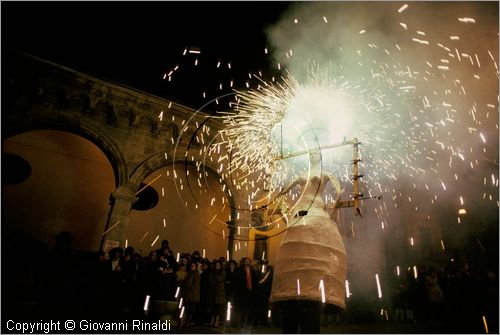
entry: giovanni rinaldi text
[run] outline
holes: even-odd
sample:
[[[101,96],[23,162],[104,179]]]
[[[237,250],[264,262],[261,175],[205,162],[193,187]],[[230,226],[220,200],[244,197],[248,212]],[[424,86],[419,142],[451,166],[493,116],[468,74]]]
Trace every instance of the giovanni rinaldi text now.
[[[11,320],[6,320],[6,327],[8,331],[16,333],[29,334],[50,333],[60,331],[93,331],[125,331],[139,332],[150,331],[167,331],[171,330],[171,324],[170,320],[145,321],[143,320],[125,320],[121,322],[104,322],[89,320],[85,320],[45,321],[41,320],[37,322],[26,322]]]

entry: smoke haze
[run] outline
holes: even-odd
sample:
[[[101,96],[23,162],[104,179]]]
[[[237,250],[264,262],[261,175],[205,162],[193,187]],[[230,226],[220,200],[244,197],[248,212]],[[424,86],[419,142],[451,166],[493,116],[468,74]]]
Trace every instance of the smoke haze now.
[[[295,2],[278,22],[267,30],[274,59],[301,83],[307,82],[311,67],[323,69],[329,78],[339,78],[335,85],[347,82],[346,89],[369,105],[378,100],[382,106],[378,111],[379,122],[369,122],[361,113],[352,126],[354,131],[366,135],[358,137],[363,144],[360,148],[364,161],[361,169],[365,176],[363,183],[364,196],[383,195],[384,200],[366,200],[363,206],[365,216],[361,219],[348,213],[340,224],[347,245],[349,263],[373,273],[385,267],[384,246],[389,238],[401,248],[410,248],[408,238],[414,237],[416,245],[424,246],[422,231],[427,231],[435,249],[442,238],[445,242],[453,240],[456,248],[466,242],[468,233],[498,232],[498,2],[401,2]],[[405,250],[400,256],[386,261],[393,265],[401,261]],[[457,214],[459,208],[466,208],[468,213],[465,217]],[[333,117],[326,112],[321,117],[320,123]],[[343,181],[348,183],[350,171],[345,174]],[[344,114],[337,123],[350,116]],[[367,112],[355,110],[351,113]]]

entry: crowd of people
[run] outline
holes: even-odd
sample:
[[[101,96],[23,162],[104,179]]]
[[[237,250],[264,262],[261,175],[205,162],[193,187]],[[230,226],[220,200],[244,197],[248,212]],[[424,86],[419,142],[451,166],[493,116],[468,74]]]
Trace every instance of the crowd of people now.
[[[484,333],[487,326],[489,332],[498,331],[498,278],[495,272],[486,268],[479,268],[461,269],[457,267],[419,264],[405,269],[401,268],[399,274],[391,273],[386,276],[381,276],[382,296],[378,296],[376,282],[373,276],[361,272],[356,266],[352,265],[348,275],[350,289],[352,296],[346,300],[346,309],[343,319],[350,323],[369,323],[382,321],[417,324],[438,333]]]
[[[188,327],[193,324],[217,327],[227,319],[227,308],[231,308],[232,319],[238,324],[255,326],[266,323],[272,279],[272,267],[264,260],[252,263],[250,258],[242,258],[238,263],[234,260],[227,261],[223,256],[212,260],[201,257],[200,252],[180,253],[176,257],[170,248],[168,241],[164,239],[160,249],[150,252],[148,257],[141,257],[132,247],[111,249],[109,253],[109,260],[104,259],[104,253],[100,252],[103,268],[103,276],[109,276],[107,281],[112,299],[116,304],[116,310],[120,309],[124,312],[138,313],[142,310],[150,311],[153,315],[159,313],[151,306],[145,306],[145,297],[149,296],[150,301],[179,301],[180,309],[179,327]]]
[[[3,244],[2,317],[39,320],[43,318],[76,318],[98,320],[117,320],[161,317],[157,301],[174,302],[178,306],[174,321],[178,327],[231,325],[237,327],[270,325],[278,326],[280,317],[269,302],[274,269],[264,260],[241,259],[237,262],[220,257],[212,260],[202,257],[198,251],[174,253],[166,240],[159,248],[142,257],[133,247],[111,249],[108,253],[79,251],[72,248],[70,234],[60,234],[54,248],[48,250],[25,234],[14,235]],[[498,331],[498,279],[495,271],[442,268],[420,265],[417,277],[412,269],[387,277],[383,299],[378,298],[374,283],[364,283],[371,279],[351,264],[348,275],[351,294],[346,300],[346,312],[336,315],[326,307],[322,319],[324,325],[328,322],[354,324],[378,322],[402,322],[428,325],[430,329],[454,332],[485,332],[486,321],[490,332]]]
[[[231,324],[237,326],[243,325],[254,326],[268,323],[269,300],[272,280],[272,268],[266,260],[255,261],[245,257],[238,262],[221,257],[212,260],[202,257],[199,252],[173,254],[167,240],[163,241],[160,248],[143,257],[130,246],[124,249],[117,247],[108,251],[84,252],[72,249],[70,245],[71,237],[61,233],[53,250],[43,252],[34,241],[31,245],[31,251],[19,256],[13,253],[3,270],[10,275],[4,283],[5,301],[14,306],[7,312],[14,317],[38,319],[44,315],[63,318],[77,317],[95,320],[118,320],[159,317],[156,301],[175,301],[182,304],[175,322],[179,327],[189,327],[193,325],[201,325],[217,327],[226,322],[229,304]],[[14,239],[8,248],[19,242]],[[33,254],[38,261],[33,262]]]

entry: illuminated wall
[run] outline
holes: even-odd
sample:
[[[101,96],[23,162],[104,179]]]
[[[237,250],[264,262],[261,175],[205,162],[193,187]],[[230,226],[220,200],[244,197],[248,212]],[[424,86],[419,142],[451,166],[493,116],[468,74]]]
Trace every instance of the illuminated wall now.
[[[143,253],[159,248],[163,239],[167,239],[174,253],[199,251],[202,256],[205,248],[205,256],[211,259],[222,256],[226,257],[228,230],[226,223],[230,218],[230,209],[226,193],[222,191],[217,176],[213,173],[204,174],[205,183],[204,188],[200,188],[197,182],[196,168],[188,164],[189,175],[185,179],[186,173],[183,164],[176,164],[175,169],[177,177],[177,189],[172,165],[168,165],[149,175],[143,183],[150,186],[158,196],[158,202],[154,207],[146,210],[131,210],[128,230],[125,236],[127,243]],[[152,193],[151,189],[144,189],[144,193],[150,194],[149,199]],[[178,180],[184,176],[182,185]],[[141,192],[136,196],[141,197]]]
[[[5,160],[2,165],[3,172],[2,229],[21,229],[30,234],[36,239],[53,245],[55,236],[61,231],[68,230],[73,235],[73,247],[89,250],[98,250],[109,209],[109,194],[114,190],[114,177],[111,165],[100,149],[89,141],[79,136],[60,131],[40,130],[25,133],[11,137],[4,141],[3,153],[14,154],[24,159],[31,168],[31,174],[24,180],[18,183],[9,185],[4,183],[9,173],[13,175],[17,172],[6,165]]]

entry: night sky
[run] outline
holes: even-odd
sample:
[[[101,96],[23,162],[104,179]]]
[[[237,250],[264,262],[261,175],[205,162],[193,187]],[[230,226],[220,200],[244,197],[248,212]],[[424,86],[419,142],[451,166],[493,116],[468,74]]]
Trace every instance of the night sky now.
[[[221,93],[218,83],[224,83],[223,92],[229,92],[229,81],[234,80],[234,88],[243,87],[249,71],[261,71],[267,74],[272,73],[270,57],[263,51],[267,46],[265,28],[278,20],[281,13],[289,6],[289,2],[2,2],[2,47],[9,47],[29,53],[97,77],[121,83],[196,108],[206,101],[201,95],[204,90],[208,96]],[[170,82],[162,77],[172,70],[176,65],[180,65]],[[200,54],[182,54],[186,48],[200,51]],[[194,66],[197,57],[200,61]],[[219,60],[222,64],[217,68]]]

